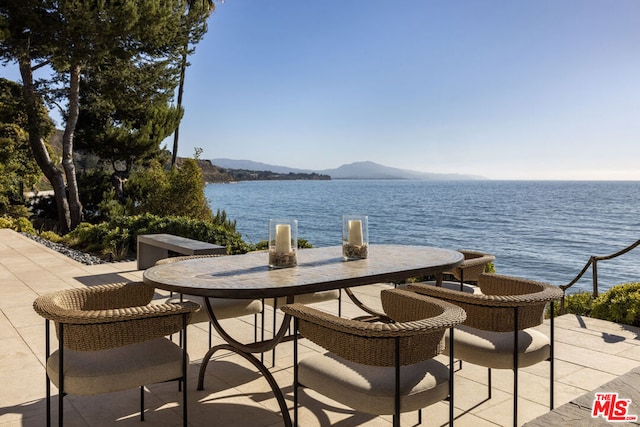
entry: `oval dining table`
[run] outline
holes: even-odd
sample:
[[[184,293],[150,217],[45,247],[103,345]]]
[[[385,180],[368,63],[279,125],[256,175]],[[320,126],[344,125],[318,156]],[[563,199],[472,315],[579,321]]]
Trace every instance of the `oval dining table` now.
[[[240,255],[186,259],[179,262],[151,267],[143,272],[143,281],[149,285],[161,289],[189,295],[216,298],[250,299],[286,297],[288,303],[292,303],[295,296],[314,292],[341,289],[345,289],[349,297],[362,309],[370,314],[378,314],[359,301],[348,288],[377,283],[389,282],[430,275],[438,275],[463,263],[463,255],[458,251],[434,247],[413,245],[381,245],[370,245],[367,259],[343,261],[341,246],[336,246],[298,250],[296,267],[274,269],[269,267],[267,252],[251,252]],[[258,369],[269,383],[280,406],[285,426],[292,426],[291,420],[283,393],[272,375],[262,362],[253,355],[271,350],[285,337],[291,320],[290,315],[285,315],[282,323],[271,339],[246,344],[238,341],[226,332],[217,319],[208,298],[204,298],[206,309],[217,332],[227,343],[211,347],[204,358],[199,372],[198,391],[204,388],[204,377],[208,363],[215,351],[230,350],[245,358]]]

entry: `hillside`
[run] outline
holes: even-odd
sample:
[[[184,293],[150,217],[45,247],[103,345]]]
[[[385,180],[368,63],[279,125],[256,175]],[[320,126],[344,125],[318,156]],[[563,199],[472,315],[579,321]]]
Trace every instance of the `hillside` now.
[[[218,166],[223,168],[270,171],[279,174],[316,174],[329,176],[332,179],[403,179],[426,180],[482,180],[487,178],[471,175],[457,174],[453,173],[449,174],[429,173],[389,167],[368,161],[346,164],[334,169],[316,170],[307,170],[291,168],[283,166],[272,165],[246,160],[238,160],[219,158],[211,160],[212,165]]]
[[[209,160],[199,160],[198,164],[201,168],[204,181],[212,183],[219,183],[241,181],[274,180],[331,180],[330,176],[321,174],[314,172],[308,172],[298,171],[300,172],[288,171],[278,172],[265,169],[251,169],[235,168],[235,169],[216,166]]]

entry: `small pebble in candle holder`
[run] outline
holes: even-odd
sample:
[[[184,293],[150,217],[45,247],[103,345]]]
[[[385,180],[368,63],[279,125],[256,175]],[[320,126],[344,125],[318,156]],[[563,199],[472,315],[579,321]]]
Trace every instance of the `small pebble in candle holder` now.
[[[347,243],[343,244],[343,256],[348,259],[366,259],[368,256],[368,245],[354,245]]]
[[[297,259],[296,252],[292,251],[287,253],[279,253],[275,251],[269,251],[269,265],[273,268],[278,268],[293,267],[297,265]]]

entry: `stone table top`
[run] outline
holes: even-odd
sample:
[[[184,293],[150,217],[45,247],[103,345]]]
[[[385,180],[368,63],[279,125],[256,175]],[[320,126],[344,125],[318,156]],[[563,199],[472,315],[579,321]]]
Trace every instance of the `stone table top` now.
[[[269,269],[267,252],[252,252],[241,255],[205,258],[197,258],[151,267],[144,272],[143,279],[145,283],[161,289],[192,295],[225,298],[263,298],[287,296],[410,278],[433,274],[448,270],[462,263],[464,257],[459,251],[425,246],[395,245],[370,245],[367,260],[342,261],[342,246],[337,246],[299,250],[297,256],[298,266],[289,268]]]

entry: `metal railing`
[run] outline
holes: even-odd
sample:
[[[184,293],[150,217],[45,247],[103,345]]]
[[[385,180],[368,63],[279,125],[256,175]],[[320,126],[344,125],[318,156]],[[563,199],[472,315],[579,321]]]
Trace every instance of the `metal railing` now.
[[[565,302],[566,290],[568,289],[581,279],[585,272],[592,266],[593,293],[592,295],[595,299],[598,295],[598,275],[597,271],[598,261],[610,260],[626,253],[632,250],[640,245],[640,239],[631,245],[613,254],[602,256],[591,256],[586,264],[579,274],[570,282],[566,285],[560,286],[564,294],[561,303],[561,313],[565,313]]]

